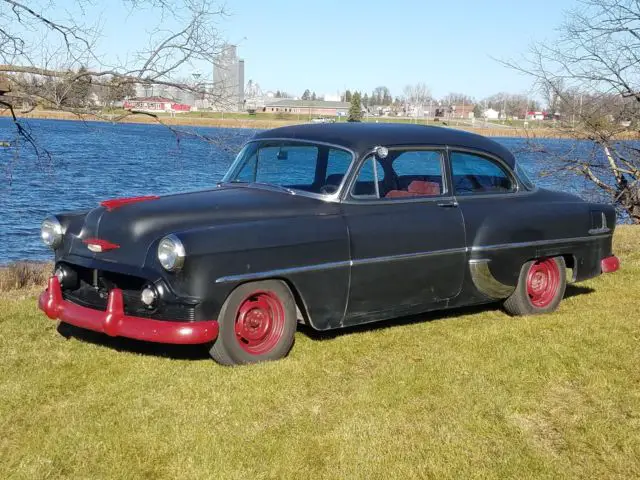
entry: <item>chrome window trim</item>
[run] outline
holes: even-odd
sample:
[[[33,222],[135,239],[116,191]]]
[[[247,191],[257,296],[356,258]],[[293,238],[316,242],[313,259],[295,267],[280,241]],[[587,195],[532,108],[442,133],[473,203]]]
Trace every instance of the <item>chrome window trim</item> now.
[[[542,246],[566,243],[594,241],[603,238],[611,237],[612,233],[593,236],[564,238],[560,239],[531,241],[508,244],[499,244],[438,250],[367,258],[324,263],[279,269],[275,269],[258,272],[223,276],[216,279],[215,283],[237,282],[275,277],[285,275],[338,268],[350,267],[395,261],[401,261],[416,258],[421,258],[439,255],[447,255],[461,253],[474,253],[525,247]],[[485,259],[470,259],[469,263],[485,261]]]
[[[419,203],[426,201],[441,201],[449,199],[453,200],[453,194],[449,192],[447,168],[447,147],[442,145],[397,145],[395,146],[384,146],[390,151],[404,150],[409,151],[438,151],[440,154],[440,158],[443,192],[437,196],[425,196],[390,198],[380,198],[379,193],[377,198],[360,196],[354,196],[352,192],[360,170],[371,157],[375,158],[376,151],[377,147],[367,151],[358,162],[358,165],[353,176],[350,180],[349,184],[345,186],[345,197],[342,203],[359,204],[363,203],[375,205],[384,204]],[[373,172],[377,172],[377,167]]]
[[[449,162],[451,170],[451,178],[452,194],[458,198],[465,198],[493,196],[501,195],[510,196],[521,193],[522,187],[520,180],[515,173],[513,168],[510,167],[504,160],[497,156],[482,150],[456,146],[448,146],[447,149]],[[452,154],[457,153],[455,152],[467,153],[490,159],[498,163],[507,174],[515,186],[515,190],[507,192],[495,192],[473,193],[466,195],[456,195],[455,188],[453,181],[453,165]],[[530,192],[526,188],[523,190]]]
[[[345,183],[353,169],[354,163],[357,163],[357,155],[355,151],[350,148],[338,144],[301,138],[281,137],[269,137],[267,138],[251,139],[241,146],[240,152],[246,148],[249,144],[254,143],[274,141],[284,141],[309,145],[319,145],[333,148],[344,151],[351,154],[351,161],[336,192],[328,195],[319,194],[296,189],[292,189],[296,195],[317,199],[327,202],[339,202]],[[234,184],[225,180],[232,173],[235,175],[239,163],[238,154],[226,172],[221,183],[225,183]],[[280,186],[274,185],[275,189]],[[246,186],[248,184],[237,184]]]

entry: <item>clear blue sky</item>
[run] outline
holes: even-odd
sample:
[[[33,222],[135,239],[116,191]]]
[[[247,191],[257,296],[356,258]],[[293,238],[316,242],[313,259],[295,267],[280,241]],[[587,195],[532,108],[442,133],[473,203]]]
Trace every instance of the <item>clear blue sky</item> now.
[[[245,80],[251,79],[259,83],[263,90],[283,90],[298,96],[307,88],[320,94],[331,93],[348,88],[369,92],[378,85],[389,86],[393,95],[399,95],[407,83],[425,82],[437,98],[453,91],[465,93],[479,99],[500,91],[530,93],[531,80],[502,66],[491,58],[516,58],[526,53],[532,41],[550,39],[555,35],[554,28],[563,21],[563,12],[577,5],[577,0],[538,0],[531,2],[516,0],[392,0],[380,1],[326,0],[322,2],[293,2],[289,0],[228,0],[226,4],[231,15],[220,23],[220,30],[230,42],[239,44],[239,54],[245,61]],[[123,53],[146,40],[145,24],[149,27],[161,21],[147,12],[144,17],[137,14],[123,22],[124,10],[102,6],[105,35],[102,47],[109,56]]]

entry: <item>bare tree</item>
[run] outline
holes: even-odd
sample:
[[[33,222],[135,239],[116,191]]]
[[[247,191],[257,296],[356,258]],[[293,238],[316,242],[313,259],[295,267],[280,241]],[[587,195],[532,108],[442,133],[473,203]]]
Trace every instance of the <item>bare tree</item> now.
[[[538,110],[539,106],[537,101],[523,94],[515,94],[502,92],[489,96],[481,102],[487,107],[501,112],[508,117],[515,117],[524,118],[528,110]]]
[[[410,103],[416,105],[423,105],[429,101],[432,98],[430,89],[426,84],[421,82],[414,85],[408,85],[404,87],[403,92],[406,100]]]
[[[203,78],[197,83],[175,80],[199,65],[213,66],[226,46],[218,30],[218,21],[226,15],[224,9],[210,0],[118,0],[131,11],[155,11],[161,19],[171,18],[171,31],[158,24],[149,32],[146,44],[128,52],[112,52],[108,56],[100,47],[101,30],[99,18],[94,18],[86,11],[94,5],[88,0],[75,0],[62,6],[54,0],[0,0],[0,76],[11,90],[0,97],[0,106],[9,110],[19,134],[23,135],[25,131],[20,124],[20,113],[38,107],[69,112],[82,117],[87,114],[102,116],[101,110],[88,97],[91,87],[109,89],[111,103],[116,92],[130,94],[136,85],[159,86],[193,94],[197,98],[207,98],[210,104],[223,105],[229,102],[227,89]],[[116,118],[108,117],[112,122],[137,112],[128,112]],[[110,61],[104,59],[115,58],[114,53],[126,60]],[[160,122],[162,118],[146,112]],[[35,147],[32,138],[26,140]]]
[[[442,103],[448,105],[459,105],[463,104],[471,105],[475,103],[473,98],[465,94],[452,92],[448,94],[442,99]]]
[[[533,76],[547,100],[561,115],[561,127],[566,135],[579,139],[589,139],[598,147],[589,158],[564,158],[564,167],[583,175],[608,195],[617,206],[627,213],[633,223],[640,224],[640,150],[630,143],[621,141],[626,138],[637,138],[640,124],[640,2],[633,0],[581,0],[579,8],[568,13],[565,22],[559,29],[559,37],[557,42],[533,45],[528,60],[522,63],[502,62],[509,66]]]

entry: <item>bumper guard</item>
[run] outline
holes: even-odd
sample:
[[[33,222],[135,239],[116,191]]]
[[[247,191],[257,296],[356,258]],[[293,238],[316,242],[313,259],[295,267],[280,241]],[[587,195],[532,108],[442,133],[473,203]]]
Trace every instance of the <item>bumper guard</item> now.
[[[217,338],[219,327],[217,321],[178,322],[156,320],[139,317],[129,316],[124,313],[124,307],[122,291],[116,288],[110,291],[106,311],[97,310],[81,306],[64,300],[58,278],[52,275],[48,282],[48,288],[40,295],[38,305],[41,310],[51,319],[58,319],[71,325],[106,334],[113,337],[117,336],[152,342],[174,344],[199,344],[211,342]]]

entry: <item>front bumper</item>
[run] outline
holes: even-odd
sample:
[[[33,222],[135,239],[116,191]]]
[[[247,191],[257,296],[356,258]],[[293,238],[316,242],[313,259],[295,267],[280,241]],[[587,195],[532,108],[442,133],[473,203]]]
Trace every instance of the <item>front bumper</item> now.
[[[69,324],[115,337],[117,336],[152,342],[174,344],[199,344],[211,342],[217,338],[219,327],[217,321],[178,322],[151,319],[125,315],[122,292],[119,288],[112,289],[109,293],[106,311],[84,307],[63,299],[62,292],[58,278],[53,275],[49,280],[47,289],[40,295],[38,305],[41,310],[51,319],[58,319]]]

